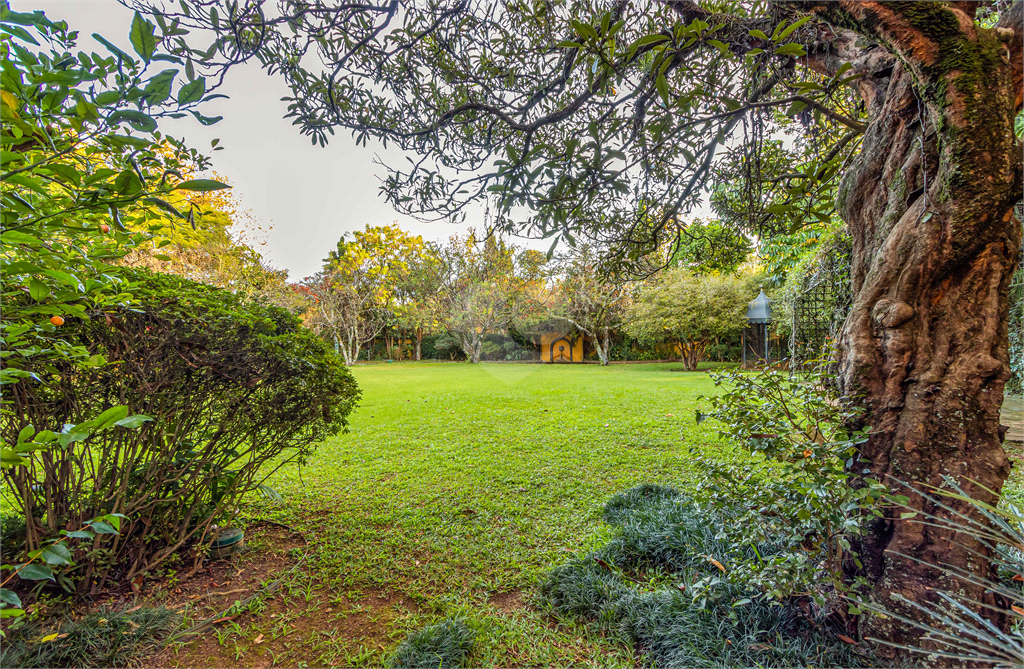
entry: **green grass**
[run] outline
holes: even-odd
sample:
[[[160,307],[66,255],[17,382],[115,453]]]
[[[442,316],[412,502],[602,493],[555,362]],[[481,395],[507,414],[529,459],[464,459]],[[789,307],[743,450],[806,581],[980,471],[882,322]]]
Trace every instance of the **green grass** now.
[[[687,373],[677,364],[554,366],[539,365],[413,363],[355,367],[353,371],[363,391],[363,405],[353,414],[351,431],[325,442],[307,465],[280,471],[269,484],[285,496],[285,504],[262,503],[250,510],[308,532],[315,556],[310,568],[262,612],[235,620],[231,632],[218,634],[219,652],[192,643],[179,649],[178,663],[244,667],[269,659],[283,666],[382,665],[408,633],[448,617],[465,619],[478,633],[470,664],[475,666],[544,665],[630,666],[636,661],[633,649],[601,631],[537,605],[537,585],[551,569],[606,543],[612,531],[601,519],[603,504],[614,494],[642,483],[668,483],[686,491],[691,472],[684,449],[693,446],[712,453],[725,449],[709,424],[694,424],[698,395],[714,393],[715,386],[705,372]],[[249,642],[261,632],[271,641],[258,645]]]

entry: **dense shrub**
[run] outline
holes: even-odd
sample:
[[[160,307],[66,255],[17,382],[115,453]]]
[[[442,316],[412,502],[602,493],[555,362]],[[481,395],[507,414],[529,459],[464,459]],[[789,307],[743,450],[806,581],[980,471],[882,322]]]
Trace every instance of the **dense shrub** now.
[[[437,668],[446,669],[464,666],[475,642],[475,632],[467,626],[464,621],[457,619],[448,619],[412,633],[399,645],[386,666],[396,669],[426,669]]]
[[[26,549],[32,550],[61,530],[72,530],[104,512],[127,515],[119,534],[99,536],[76,549],[75,566],[64,576],[76,582],[79,593],[102,588],[111,579],[129,579],[156,566],[183,547],[204,542],[213,523],[229,516],[238,497],[259,487],[274,470],[288,462],[305,459],[321,439],[343,429],[360,392],[339,357],[282,308],[244,302],[229,292],[171,276],[139,272],[133,274],[131,307],[90,311],[88,319],[71,319],[57,334],[97,355],[97,365],[86,370],[57,362],[31,369],[39,381],[12,385],[0,427],[4,441],[11,444],[25,426],[61,433],[58,441],[24,465],[2,470],[8,495],[18,504],[26,522]],[[116,406],[127,406],[131,412],[153,418],[139,428],[76,432],[74,424]]]
[[[560,613],[581,616],[635,644],[649,662],[657,667],[814,666],[862,666],[866,660],[834,636],[823,618],[809,618],[795,602],[774,603],[744,582],[730,577],[733,566],[757,554],[769,556],[779,548],[766,542],[738,549],[720,534],[726,519],[667,486],[642,486],[613,497],[605,507],[604,519],[619,530],[606,547],[554,570],[540,586],[543,600]]]
[[[732,520],[723,531],[736,546],[769,540],[784,548],[771,557],[761,556],[742,565],[745,578],[778,599],[799,592],[811,592],[821,604],[827,599],[838,604],[831,591],[851,585],[849,578],[859,568],[855,544],[868,521],[879,515],[885,489],[880,482],[864,477],[864,466],[857,448],[867,440],[867,428],[852,431],[848,426],[857,424],[861,412],[853,398],[841,397],[827,382],[831,356],[825,352],[806,374],[794,375],[780,369],[763,369],[753,375],[731,370],[712,376],[723,392],[711,399],[711,417],[717,419],[721,434],[747,452],[733,461],[698,456],[695,462],[705,473],[698,486],[702,500],[729,514]]]

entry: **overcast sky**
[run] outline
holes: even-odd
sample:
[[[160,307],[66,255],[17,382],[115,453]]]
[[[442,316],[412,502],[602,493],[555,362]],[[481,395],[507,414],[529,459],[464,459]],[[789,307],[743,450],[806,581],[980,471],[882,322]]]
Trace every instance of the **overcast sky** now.
[[[207,116],[224,116],[223,120],[212,126],[203,126],[193,118],[161,121],[161,130],[176,137],[184,137],[188,144],[212,156],[214,169],[232,182],[242,208],[249,209],[264,228],[271,227],[261,251],[276,266],[288,270],[293,281],[314,273],[343,232],[396,222],[405,230],[439,241],[464,228],[442,223],[425,224],[399,214],[379,195],[379,181],[385,169],[373,162],[376,154],[396,165],[402,156],[374,144],[359,148],[347,133],[338,134],[326,148],[314,147],[284,116],[287,104],[280,99],[290,94],[282,79],[268,76],[257,65],[244,65],[230,72],[220,92],[231,96],[208,103],[201,111]],[[80,33],[78,44],[82,50],[106,52],[90,35],[96,32],[132,54],[128,35],[133,14],[114,0],[12,0],[14,11],[44,10],[51,20],[63,20]],[[217,137],[225,150],[209,153],[210,142]],[[534,243],[529,245],[546,250],[547,245]]]

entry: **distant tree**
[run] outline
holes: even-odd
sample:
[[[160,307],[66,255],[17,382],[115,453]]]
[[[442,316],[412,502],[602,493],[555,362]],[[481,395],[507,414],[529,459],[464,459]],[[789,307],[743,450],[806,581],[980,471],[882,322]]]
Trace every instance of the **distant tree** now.
[[[408,270],[409,260],[422,254],[424,244],[421,237],[409,235],[395,225],[374,227],[367,226],[365,230],[354,232],[350,241],[344,234],[326,261],[323,270],[303,283],[310,302],[305,314],[307,325],[335,346],[349,366],[354,364],[363,346],[381,333],[394,317],[392,306],[400,281]]]
[[[264,231],[249,211],[242,210],[232,190],[222,189],[216,191],[196,192],[179,191],[168,196],[166,201],[178,210],[189,212],[189,220],[184,221],[168,214],[145,226],[152,236],[124,257],[123,264],[181,276],[251,297],[260,296],[287,307],[287,272],[273,267],[256,248],[267,243],[258,239]],[[196,180],[200,175],[194,164],[181,167],[182,177]],[[216,180],[231,185],[228,179],[215,173]]]
[[[489,237],[481,242],[471,233],[466,239],[454,235],[441,250],[443,276],[437,296],[435,313],[439,325],[458,341],[469,362],[476,363],[480,360],[485,335],[504,332],[513,323],[539,308],[541,293],[544,287],[539,260],[544,256],[534,251],[520,251],[500,238]]]
[[[740,334],[745,324],[745,309],[752,296],[750,282],[741,276],[734,274],[717,274],[699,275],[685,269],[673,269],[661,274],[640,291],[625,320],[625,331],[631,336],[645,342],[667,342],[680,344],[682,358],[689,370],[696,370],[710,342],[716,339]]]
[[[421,361],[423,334],[437,326],[437,296],[444,280],[444,263],[441,250],[436,244],[427,241],[420,252],[408,258],[397,282],[394,298],[393,310],[398,327],[411,333],[414,340],[414,358]]]
[[[600,254],[592,246],[582,246],[561,257],[558,269],[559,278],[555,295],[548,308],[548,313],[554,318],[568,323],[590,338],[601,364],[608,365],[611,342],[611,332],[622,324],[623,317],[629,308],[636,284],[626,279],[606,274],[602,271]]]

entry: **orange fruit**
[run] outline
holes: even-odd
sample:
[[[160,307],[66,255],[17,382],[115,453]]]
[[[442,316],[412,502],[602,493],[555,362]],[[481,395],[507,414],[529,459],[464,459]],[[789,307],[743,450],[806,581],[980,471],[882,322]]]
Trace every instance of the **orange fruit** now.
[[[60,316],[53,316],[50,320],[51,324],[58,327],[63,325],[66,321]]]
[[[100,227],[100,231],[105,234],[109,232],[111,230],[110,229],[109,225],[105,224],[101,224]]]

